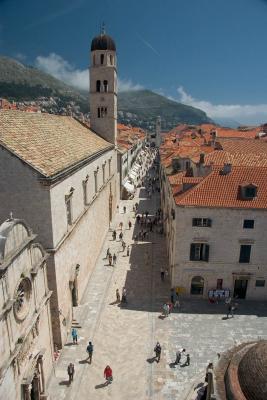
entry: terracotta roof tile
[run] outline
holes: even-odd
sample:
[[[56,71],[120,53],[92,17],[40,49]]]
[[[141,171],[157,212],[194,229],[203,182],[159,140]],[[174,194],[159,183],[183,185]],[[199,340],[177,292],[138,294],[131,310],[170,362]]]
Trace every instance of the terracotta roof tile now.
[[[175,201],[177,205],[184,206],[213,207],[240,208],[267,209],[267,167],[232,167],[232,171],[226,175],[220,175],[220,168],[216,168],[197,185],[180,195],[178,193],[175,197]],[[257,196],[251,200],[245,200],[240,197],[240,186],[245,183],[257,185]]]
[[[16,155],[30,165],[44,176],[52,176],[100,151],[114,147],[109,143],[88,129],[80,123],[71,117],[54,115],[43,113],[30,113],[21,111],[5,110],[0,110],[0,144]]]

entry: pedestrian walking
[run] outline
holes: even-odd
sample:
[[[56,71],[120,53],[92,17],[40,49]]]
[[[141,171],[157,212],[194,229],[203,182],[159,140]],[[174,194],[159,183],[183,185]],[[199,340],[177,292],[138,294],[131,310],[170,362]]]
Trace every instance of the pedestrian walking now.
[[[113,240],[115,241],[116,240],[116,236],[117,234],[115,229],[112,234]]]
[[[129,230],[130,230],[132,226],[132,225],[131,221],[128,222]]]
[[[180,305],[179,296],[175,291],[174,298],[174,308],[176,308],[180,309]]]
[[[89,343],[86,350],[87,350],[88,355],[87,360],[89,360],[90,365],[92,362],[93,351],[94,351],[93,345],[91,341],[89,341]]]
[[[122,241],[122,243],[123,253],[125,251],[126,245],[125,241]]]
[[[165,272],[163,268],[164,267],[161,267],[160,272],[161,276],[161,280],[164,281]]]
[[[123,222],[120,222],[119,225],[119,226],[122,231],[123,226]]]
[[[106,258],[108,258],[110,254],[110,249],[108,247],[106,254]]]
[[[113,255],[113,265],[115,266],[117,261],[117,257],[115,253]]]
[[[169,313],[169,305],[166,303],[164,303],[162,309],[163,307],[163,315],[164,317],[168,317]]]
[[[109,266],[113,265],[112,264],[112,256],[110,253],[108,258],[109,260]]]
[[[104,376],[106,380],[106,383],[107,385],[112,383],[113,379],[113,375],[111,367],[108,365],[107,365],[104,370]]]
[[[176,353],[176,357],[175,364],[178,365],[176,364],[180,363],[181,357],[184,352],[185,354],[186,349],[182,348],[181,348],[179,349],[178,349]]]
[[[173,304],[176,302],[174,300],[175,292],[174,288],[171,288],[171,293],[170,297],[171,299],[171,303]]]
[[[137,211],[138,208],[138,203],[135,203],[135,207]]]
[[[140,223],[140,219],[141,219],[140,215],[137,215],[136,220],[137,218],[137,223],[139,224]]]
[[[155,359],[158,363],[160,361],[161,353],[161,347],[159,342],[157,342],[155,347],[154,349],[155,355]]]
[[[77,342],[78,333],[77,335],[77,330],[76,328],[72,328],[72,332],[71,333],[73,341],[73,344],[77,344],[75,345],[79,344]]]
[[[120,232],[119,237],[120,240],[124,239],[123,238],[123,234],[124,233]]]
[[[130,252],[130,246],[128,244],[127,249],[127,256],[129,256]]]
[[[190,354],[187,354],[186,356],[186,360],[185,365],[189,366],[190,364]]]
[[[119,304],[120,301],[120,296],[119,289],[116,289],[116,299]]]
[[[73,380],[75,371],[74,365],[73,363],[69,363],[68,368],[67,366],[67,371],[69,379],[69,386]]]
[[[123,303],[127,303],[127,292],[125,286],[122,291],[122,297],[121,302]]]
[[[123,210],[125,214],[126,212],[126,206],[123,206]]]

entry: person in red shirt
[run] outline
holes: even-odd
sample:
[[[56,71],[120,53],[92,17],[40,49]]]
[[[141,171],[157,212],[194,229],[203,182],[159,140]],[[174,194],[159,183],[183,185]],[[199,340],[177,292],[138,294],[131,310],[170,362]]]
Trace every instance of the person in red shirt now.
[[[109,384],[113,381],[112,370],[109,365],[107,365],[104,371],[104,376],[107,382],[105,383]]]

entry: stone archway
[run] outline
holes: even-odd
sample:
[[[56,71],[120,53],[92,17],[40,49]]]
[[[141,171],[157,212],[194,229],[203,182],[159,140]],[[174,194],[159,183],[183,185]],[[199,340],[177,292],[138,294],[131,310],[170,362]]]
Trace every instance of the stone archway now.
[[[191,281],[191,288],[190,293],[193,295],[203,295],[204,289],[204,278],[201,276],[194,276]]]
[[[22,388],[23,396],[23,400],[43,400],[47,398],[45,391],[45,383],[43,367],[43,351],[35,356],[30,369],[28,371],[27,376],[23,380]]]

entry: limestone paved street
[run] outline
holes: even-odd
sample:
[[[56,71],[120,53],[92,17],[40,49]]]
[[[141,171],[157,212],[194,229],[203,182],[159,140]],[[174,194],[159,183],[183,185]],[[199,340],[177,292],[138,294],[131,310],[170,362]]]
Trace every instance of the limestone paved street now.
[[[111,231],[107,236],[100,256],[80,305],[74,309],[74,316],[81,326],[78,330],[79,338],[78,346],[72,345],[71,336],[63,350],[55,370],[55,376],[51,379],[48,391],[52,400],[88,399],[92,400],[103,399],[130,400],[163,399],[194,399],[191,395],[187,396],[192,386],[202,380],[207,362],[216,360],[217,354],[240,342],[261,338],[267,339],[267,303],[239,302],[239,310],[233,319],[224,319],[226,308],[224,304],[209,304],[206,300],[192,299],[182,299],[180,312],[173,313],[166,319],[159,318],[162,304],[170,296],[170,285],[169,281],[161,282],[160,275],[160,267],[167,265],[165,249],[165,237],[155,232],[150,234],[147,240],[134,244],[133,236],[138,230],[132,209],[134,202],[139,201],[139,212],[147,210],[152,214],[160,206],[157,194],[151,199],[146,199],[143,187],[134,200],[121,202],[119,211],[111,228],[117,228],[117,240],[113,242]],[[191,366],[181,366],[173,367],[177,347],[184,347],[191,356]],[[123,222],[124,241],[132,246],[129,258],[123,251],[118,238],[120,220]],[[113,370],[114,382],[110,385],[104,386],[103,370],[108,363]],[[126,286],[128,303],[124,306],[115,303],[117,287],[120,291]],[[152,362],[153,350],[157,339],[162,346],[162,357],[159,363]],[[71,386],[67,385],[67,365],[73,361],[75,365],[74,381]],[[94,345],[93,361],[91,365],[86,362],[86,346],[90,339]],[[115,251],[118,257],[116,266],[109,266],[105,255],[108,247],[113,255]],[[128,229],[128,220],[133,222],[132,230]],[[127,208],[127,213],[123,213],[124,204]]]

